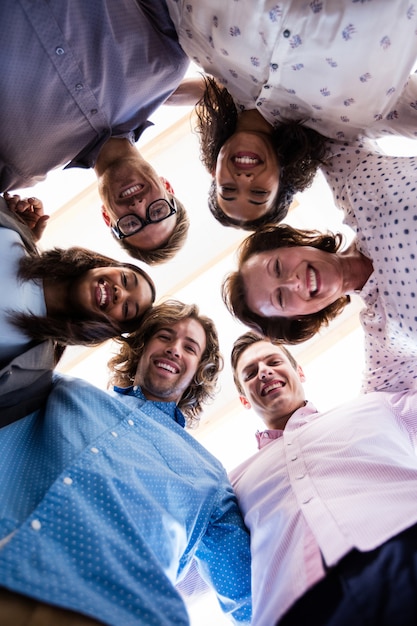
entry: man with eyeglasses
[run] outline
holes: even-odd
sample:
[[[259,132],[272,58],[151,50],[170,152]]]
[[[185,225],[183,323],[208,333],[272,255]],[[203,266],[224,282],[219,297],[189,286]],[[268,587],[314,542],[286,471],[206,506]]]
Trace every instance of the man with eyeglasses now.
[[[104,145],[99,152],[94,169],[97,176],[99,193],[103,203],[102,216],[113,235],[130,255],[149,264],[155,264],[169,259],[182,247],[188,231],[189,223],[185,208],[174,196],[174,192],[169,182],[158,175],[149,162],[144,159],[138,149],[127,139],[110,138]]]
[[[98,159],[103,159],[113,152],[114,142],[119,142],[118,152],[121,159],[135,153],[134,144],[149,125],[148,118],[174,91],[183,77],[189,62],[180,45],[165,2],[161,0],[106,0],[72,1],[70,11],[66,3],[55,0],[1,0],[0,5],[0,23],[9,36],[0,40],[0,92],[2,96],[0,115],[0,192],[30,187],[43,180],[48,172],[57,167],[94,168]],[[177,201],[176,212],[165,219],[148,225],[142,234],[133,234],[121,241],[130,255],[149,263],[157,263],[171,258],[184,242],[188,224],[182,205]],[[149,204],[156,199],[172,200],[172,191],[156,181],[143,195],[142,204]],[[119,217],[131,212],[146,220],[146,209],[123,210],[105,205],[113,227]]]

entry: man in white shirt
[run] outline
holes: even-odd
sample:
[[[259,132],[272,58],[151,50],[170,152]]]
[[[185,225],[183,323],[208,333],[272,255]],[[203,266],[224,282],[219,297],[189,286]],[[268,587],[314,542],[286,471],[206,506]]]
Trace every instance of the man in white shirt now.
[[[417,427],[417,392],[380,392],[366,394],[341,407],[320,414],[305,398],[303,387],[304,372],[284,347],[250,332],[236,340],[232,353],[232,366],[235,380],[243,406],[254,409],[268,428],[257,436],[260,451],[231,472],[230,478],[251,536],[253,605],[253,626],[314,624],[319,625],[411,625],[417,623],[417,505],[415,494],[417,483],[417,461],[415,450]]]

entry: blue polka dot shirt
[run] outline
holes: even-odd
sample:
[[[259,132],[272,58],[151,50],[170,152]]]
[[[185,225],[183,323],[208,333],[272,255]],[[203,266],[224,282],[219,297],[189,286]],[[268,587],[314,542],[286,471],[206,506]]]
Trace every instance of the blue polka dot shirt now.
[[[120,390],[113,397],[81,380],[56,376],[46,408],[0,430],[0,474],[2,481],[0,508],[0,585],[22,594],[87,615],[114,626],[141,625],[173,626],[189,624],[185,604],[174,586],[193,567],[216,591],[223,609],[238,623],[250,623],[250,558],[249,537],[238,509],[235,497],[222,465],[182,428],[183,417],[174,403],[157,403],[146,400],[139,389]]]

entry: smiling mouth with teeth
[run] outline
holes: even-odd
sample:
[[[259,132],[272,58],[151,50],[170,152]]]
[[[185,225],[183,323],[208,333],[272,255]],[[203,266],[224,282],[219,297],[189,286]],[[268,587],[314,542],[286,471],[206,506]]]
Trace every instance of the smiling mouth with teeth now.
[[[250,169],[257,166],[262,164],[263,162],[258,156],[254,155],[234,155],[231,160],[234,166],[240,169]]]
[[[178,374],[179,372],[178,368],[176,368],[173,366],[167,363],[158,361],[154,364],[159,368],[161,368],[173,374]]]
[[[127,198],[133,195],[137,194],[143,190],[144,185],[140,184],[136,184],[123,191],[120,195],[120,198]]]
[[[318,290],[318,285],[316,273],[314,269],[310,267],[309,266],[307,275],[308,277],[308,286],[309,288],[310,296],[315,296]]]
[[[109,291],[107,285],[104,281],[100,281],[98,284],[98,304],[99,308],[105,308],[107,305],[109,301]]]
[[[275,381],[265,386],[262,390],[261,395],[264,396],[268,394],[276,389],[281,388],[285,386],[285,383],[281,381]]]

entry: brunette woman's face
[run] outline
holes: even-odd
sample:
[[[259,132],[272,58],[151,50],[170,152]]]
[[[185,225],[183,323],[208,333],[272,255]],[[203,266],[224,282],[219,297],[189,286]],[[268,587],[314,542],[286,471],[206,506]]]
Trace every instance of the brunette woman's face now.
[[[220,208],[228,217],[246,222],[259,218],[272,209],[278,193],[280,170],[277,157],[270,138],[267,134],[258,132],[239,131],[233,134],[223,145],[218,156],[215,173],[215,177],[217,189],[217,201]]]
[[[118,323],[129,322],[142,316],[145,311],[152,306],[153,300],[152,290],[147,280],[140,274],[127,267],[99,267],[86,272],[72,284],[70,292],[70,305],[74,310],[90,319],[103,319],[104,316]]]
[[[246,302],[250,310],[264,317],[294,317],[316,313],[332,303],[345,294],[344,287],[342,263],[338,254],[323,251],[310,246],[281,247],[270,251],[255,254],[242,264],[241,269],[246,292]]]

